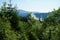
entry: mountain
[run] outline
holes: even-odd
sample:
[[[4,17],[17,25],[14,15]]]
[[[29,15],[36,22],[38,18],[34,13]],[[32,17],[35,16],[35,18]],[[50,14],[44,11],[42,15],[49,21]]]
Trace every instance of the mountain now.
[[[18,10],[19,15],[23,17],[27,16],[29,13],[28,11],[22,10]]]
[[[47,17],[48,15],[48,13],[34,13],[34,15],[38,18],[43,18],[43,19]]]
[[[36,16],[36,18],[41,19],[39,18],[45,19],[48,15],[48,13],[44,13],[36,12],[32,12],[32,14]],[[18,10],[20,16],[25,17],[29,14],[29,12],[24,10]]]

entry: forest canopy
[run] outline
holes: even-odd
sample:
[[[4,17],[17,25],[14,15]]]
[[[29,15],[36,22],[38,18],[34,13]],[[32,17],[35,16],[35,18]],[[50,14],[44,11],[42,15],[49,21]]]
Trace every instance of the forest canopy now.
[[[54,10],[51,12],[49,12],[49,14],[46,19],[43,20],[45,21],[35,20],[32,16],[31,18],[31,14],[30,12],[28,16],[24,18],[18,15],[18,14],[17,10],[15,6],[13,8],[11,4],[8,5],[8,7],[6,7],[6,3],[4,3],[2,7],[0,9],[0,40],[60,40],[60,8],[56,10]]]

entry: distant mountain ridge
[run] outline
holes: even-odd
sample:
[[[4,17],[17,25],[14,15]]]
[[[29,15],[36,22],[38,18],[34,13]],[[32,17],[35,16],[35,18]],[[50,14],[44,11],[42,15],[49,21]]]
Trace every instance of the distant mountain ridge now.
[[[27,16],[29,12],[24,10],[18,10],[19,15],[23,17]]]
[[[36,16],[38,18],[40,18],[45,19],[48,15],[48,13],[44,13],[36,12],[32,12],[32,14]],[[30,12],[23,10],[18,10],[20,16],[24,17],[28,15]]]

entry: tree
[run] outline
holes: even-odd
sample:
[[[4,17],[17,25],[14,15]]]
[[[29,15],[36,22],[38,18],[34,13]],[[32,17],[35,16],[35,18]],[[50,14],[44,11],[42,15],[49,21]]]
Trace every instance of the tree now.
[[[43,36],[44,40],[59,40],[59,35],[58,37],[59,31],[59,26],[58,25],[60,24],[59,20],[60,22],[60,8],[57,10],[55,10],[49,13],[48,17],[45,19],[43,24],[43,26],[45,22],[46,27],[45,25],[45,30],[43,32]],[[49,30],[48,31],[48,29],[49,29]]]

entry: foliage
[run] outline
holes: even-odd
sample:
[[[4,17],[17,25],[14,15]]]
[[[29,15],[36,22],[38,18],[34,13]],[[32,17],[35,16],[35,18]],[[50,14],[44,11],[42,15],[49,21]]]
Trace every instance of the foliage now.
[[[50,12],[46,19],[45,20],[41,22],[37,20],[34,19],[31,15],[31,13],[29,13],[29,15],[25,17],[23,17],[19,16],[17,11],[16,7],[12,7],[12,4],[9,4],[7,8],[6,5],[6,3],[4,3],[0,10],[0,39],[3,40],[60,40],[60,8],[57,10],[54,9],[54,11]]]
[[[48,17],[45,20],[43,24],[45,24],[46,26],[45,26],[45,29],[43,33],[43,35],[45,40],[59,40],[59,36],[60,36],[59,34],[60,34],[60,33],[59,33],[60,31],[59,31],[59,26],[60,26],[60,8],[58,10],[55,10],[49,13]],[[59,35],[59,36],[58,36]]]

